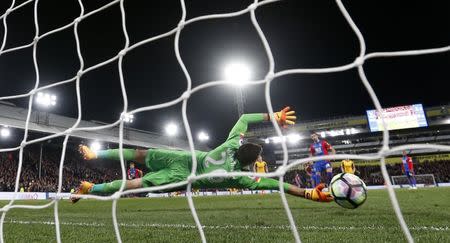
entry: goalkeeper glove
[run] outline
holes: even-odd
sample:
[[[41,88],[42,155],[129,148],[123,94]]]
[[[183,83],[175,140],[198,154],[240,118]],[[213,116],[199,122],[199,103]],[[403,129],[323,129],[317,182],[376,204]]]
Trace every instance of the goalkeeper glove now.
[[[288,125],[286,124],[291,125],[295,124],[296,116],[294,116],[295,112],[296,111],[290,111],[290,107],[288,106],[284,108],[281,111],[277,112],[274,113],[275,120],[279,123],[278,124],[284,128],[288,127],[286,126]]]
[[[324,202],[328,202],[333,201],[333,197],[331,196],[330,192],[323,192],[321,191],[325,188],[325,184],[322,183],[312,189],[306,189],[305,192],[305,198],[308,199],[315,201]]]
[[[90,160],[95,159],[97,158],[97,154],[91,150],[88,146],[83,145],[79,145],[79,152],[82,154],[84,159],[86,160]]]

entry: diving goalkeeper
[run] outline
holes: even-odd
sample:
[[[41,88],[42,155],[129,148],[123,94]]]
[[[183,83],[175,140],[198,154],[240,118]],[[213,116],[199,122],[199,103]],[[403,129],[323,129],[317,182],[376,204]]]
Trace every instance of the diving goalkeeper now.
[[[216,148],[208,152],[195,151],[197,162],[196,174],[218,173],[225,172],[238,172],[252,165],[256,162],[261,162],[262,146],[253,143],[239,144],[240,135],[246,133],[249,123],[268,121],[271,117],[266,113],[258,113],[256,114],[246,114],[242,115],[230,132],[226,141]],[[151,149],[145,150],[123,149],[124,160],[131,160],[143,164],[148,168],[149,172],[142,177],[126,181],[125,190],[163,185],[187,180],[192,168],[192,155],[190,151],[186,151],[159,149]],[[228,177],[213,177],[197,180],[192,183],[193,188],[243,188],[254,190],[279,190],[279,184],[277,180],[269,178],[253,178],[248,176]],[[284,191],[289,194],[309,199],[314,201],[329,202],[333,199],[329,192],[321,192],[325,185],[321,184],[313,189],[303,189],[284,182]],[[120,189],[122,181],[116,180],[108,183],[94,184],[83,180],[75,194],[112,194]],[[119,149],[101,150],[93,153],[87,146],[80,145],[80,152],[86,160],[103,159],[119,160]],[[295,124],[295,112],[287,108],[275,113],[274,117],[280,126],[285,126]],[[81,198],[71,197],[73,204]],[[179,187],[171,190],[179,190]]]

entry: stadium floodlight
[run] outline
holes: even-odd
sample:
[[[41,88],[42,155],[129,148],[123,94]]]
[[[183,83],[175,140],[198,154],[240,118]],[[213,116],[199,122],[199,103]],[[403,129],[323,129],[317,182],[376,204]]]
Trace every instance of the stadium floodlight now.
[[[291,134],[287,135],[287,137],[288,141],[292,144],[298,143],[302,138],[299,134]]]
[[[102,146],[98,141],[95,141],[90,144],[90,148],[93,152],[97,152],[97,151],[101,150]]]
[[[174,123],[169,123],[165,128],[165,133],[166,131],[167,135],[171,136],[175,136],[177,134],[178,130],[178,126]]]
[[[243,85],[251,79],[251,71],[249,65],[242,62],[234,62],[227,64],[224,69],[224,74],[225,80],[229,81],[236,85],[240,85],[239,86]]]
[[[327,133],[331,136],[333,137],[340,136],[344,135],[345,133],[343,129],[339,130],[332,130],[328,132]]]
[[[283,141],[286,141],[286,136],[281,137],[277,136],[271,138],[272,140],[275,144],[280,143]]]
[[[0,136],[4,138],[5,138],[9,137],[11,133],[9,128],[7,126],[3,126],[0,130]]]
[[[36,98],[35,97],[35,102],[39,105],[46,108],[51,106],[55,106],[56,104],[57,99],[56,95],[48,93],[40,92],[38,92]]]
[[[198,139],[201,141],[205,141],[209,140],[209,136],[206,132],[202,131],[198,133]]]
[[[351,144],[351,141],[349,140],[343,140],[342,143],[345,144]]]
[[[337,130],[324,131],[320,132],[321,137],[324,138],[327,136],[336,137],[336,136],[351,135],[356,134],[360,132],[358,129],[352,128],[347,128],[343,129]]]
[[[272,137],[272,141],[275,143],[280,143],[281,142],[281,138],[279,137]]]
[[[350,127],[349,129],[348,127],[345,131],[346,136],[347,135],[350,135],[351,133]]]
[[[133,123],[134,119],[134,115],[132,114],[125,114],[124,117],[123,121],[126,123]]]
[[[348,128],[346,129],[345,130],[345,134],[347,135],[351,135],[355,134],[359,132],[357,129],[353,128]]]

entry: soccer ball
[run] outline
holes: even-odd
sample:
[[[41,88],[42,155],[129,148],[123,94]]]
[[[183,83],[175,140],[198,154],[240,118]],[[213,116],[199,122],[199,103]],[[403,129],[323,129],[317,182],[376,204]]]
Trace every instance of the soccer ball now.
[[[342,173],[333,177],[331,183],[331,192],[333,196],[336,203],[345,208],[354,209],[362,205],[366,201],[367,195],[367,189],[365,183],[357,176],[352,174],[346,173]]]

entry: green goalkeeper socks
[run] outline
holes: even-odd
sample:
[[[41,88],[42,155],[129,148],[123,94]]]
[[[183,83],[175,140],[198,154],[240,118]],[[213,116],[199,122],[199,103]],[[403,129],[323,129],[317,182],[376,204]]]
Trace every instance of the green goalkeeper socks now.
[[[120,156],[119,149],[111,149],[107,150],[101,150],[97,152],[97,157],[103,159],[120,160]],[[134,160],[135,158],[135,150],[133,149],[123,149],[123,154],[124,160]]]
[[[122,180],[116,180],[108,183],[96,184],[92,187],[92,188],[89,193],[94,194],[99,194],[103,193],[107,194],[111,194],[119,190],[121,186]],[[126,187],[125,188],[126,190]]]

